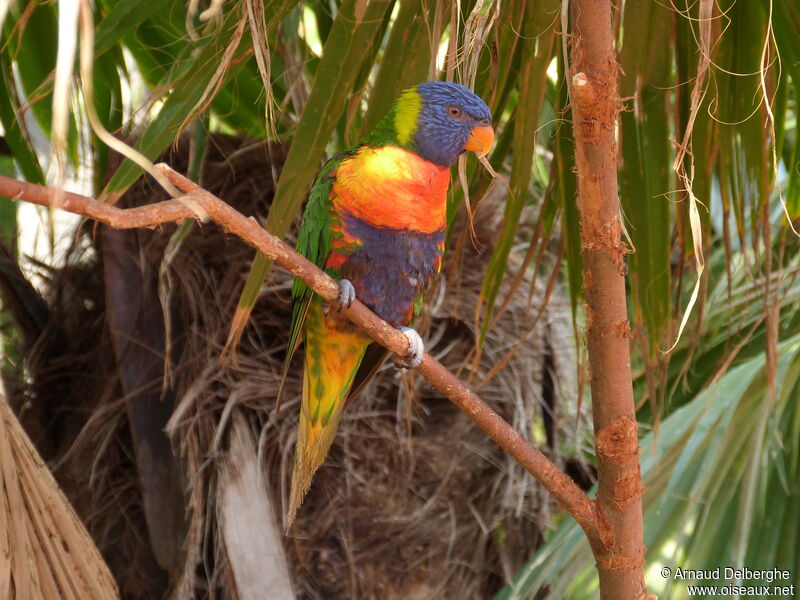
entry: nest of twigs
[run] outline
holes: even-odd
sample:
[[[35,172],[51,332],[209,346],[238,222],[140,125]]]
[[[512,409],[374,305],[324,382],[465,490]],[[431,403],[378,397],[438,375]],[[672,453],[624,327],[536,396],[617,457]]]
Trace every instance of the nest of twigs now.
[[[241,562],[225,529],[227,504],[220,489],[248,470],[228,457],[234,426],[245,432],[240,439],[262,474],[274,515],[262,515],[267,530],[275,519],[297,598],[356,599],[490,598],[537,549],[556,507],[533,480],[448,401],[430,389],[420,377],[385,368],[363,395],[346,409],[328,459],[319,472],[291,530],[284,537],[282,527],[294,449],[302,362],[297,353],[279,410],[274,405],[288,336],[290,275],[273,268],[234,359],[222,355],[232,316],[254,252],[210,225],[193,225],[158,282],[164,253],[176,227],[126,232],[122,243],[85,223],[65,268],[40,268],[48,281],[44,299],[50,319],[31,333],[24,360],[29,377],[17,383],[16,408],[107,560],[125,598],[193,597],[235,598],[242,591]],[[558,285],[542,311],[546,277],[532,284],[529,272],[487,338],[479,361],[474,362],[474,312],[491,246],[479,253],[467,242],[460,264],[430,293],[424,336],[433,355],[476,385],[523,336],[527,336],[503,369],[481,387],[481,396],[513,425],[563,464],[559,451],[575,444],[575,370],[569,314]],[[211,138],[202,173],[202,185],[244,213],[263,217],[267,211],[283,148],[219,135]],[[141,409],[169,433],[181,475],[171,498],[144,499],[151,471],[142,468],[142,436],[130,422]],[[162,362],[146,386],[162,404],[132,406],[131,377],[137,377],[120,353],[120,337],[146,348]],[[503,187],[485,201],[474,225],[484,245],[496,239],[502,214]],[[120,317],[118,278],[135,269],[143,283],[135,320]],[[155,531],[144,515],[176,504],[187,510],[187,524]],[[128,206],[162,199],[152,184],[141,183],[125,195]],[[183,144],[164,158],[176,169],[186,168],[188,150]],[[509,261],[509,281],[517,271],[524,248]],[[125,268],[110,267],[110,256],[132,258]],[[163,358],[169,357],[168,382],[163,381]],[[169,305],[166,322],[160,314],[164,297]],[[177,548],[171,561],[163,548]]]

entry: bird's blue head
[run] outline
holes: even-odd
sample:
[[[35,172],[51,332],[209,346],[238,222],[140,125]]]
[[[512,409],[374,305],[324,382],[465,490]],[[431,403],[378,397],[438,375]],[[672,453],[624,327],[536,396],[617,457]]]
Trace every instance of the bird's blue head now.
[[[473,151],[485,154],[491,147],[494,140],[491,112],[483,100],[466,87],[456,83],[431,81],[422,83],[404,92],[396,103],[394,114],[394,126],[399,144],[411,149],[428,161],[448,167],[454,163],[464,151]]]

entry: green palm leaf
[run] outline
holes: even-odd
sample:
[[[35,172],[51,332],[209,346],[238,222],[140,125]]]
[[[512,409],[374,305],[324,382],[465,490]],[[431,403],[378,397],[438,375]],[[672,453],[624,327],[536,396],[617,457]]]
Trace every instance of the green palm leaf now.
[[[373,2],[366,6],[354,1],[347,1],[342,5],[325,42],[323,53],[310,94],[297,127],[266,223],[266,229],[279,237],[283,237],[297,216],[302,202],[319,167],[332,132],[341,114],[358,75],[371,52],[380,42],[383,20],[393,3],[389,1]],[[270,263],[263,255],[257,254],[240,297],[227,344],[235,346],[245,327],[259,291],[270,267]]]
[[[664,579],[660,574],[661,568],[712,569],[720,565],[742,565],[752,569],[786,569],[793,572],[797,567],[797,546],[786,547],[786,531],[796,531],[800,500],[800,472],[797,467],[800,439],[796,434],[799,408],[796,400],[800,392],[800,335],[781,343],[775,403],[770,402],[764,356],[755,357],[738,366],[663,421],[657,439],[651,433],[642,438],[642,472],[647,491],[645,495],[645,545],[648,549],[647,585],[662,599],[687,598],[685,582]],[[597,597],[592,556],[576,523],[566,520],[511,584],[496,596],[496,600],[534,598],[546,585],[552,595],[577,600]],[[751,580],[742,585],[759,585],[761,580]]]

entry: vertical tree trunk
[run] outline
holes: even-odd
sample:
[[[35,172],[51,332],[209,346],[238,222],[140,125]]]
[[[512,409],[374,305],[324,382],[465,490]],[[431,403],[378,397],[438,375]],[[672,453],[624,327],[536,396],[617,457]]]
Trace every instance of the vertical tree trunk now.
[[[623,241],[618,195],[615,129],[618,112],[618,67],[613,46],[611,0],[571,0],[572,30],[570,89],[576,157],[584,286],[595,439],[598,461],[598,491],[595,504],[601,531],[610,529],[612,545],[594,549],[599,575],[601,599],[629,600],[647,597],[643,576],[644,556],[641,499],[642,492],[637,427],[633,398],[629,348],[630,326],[627,316],[624,255],[627,250]]]

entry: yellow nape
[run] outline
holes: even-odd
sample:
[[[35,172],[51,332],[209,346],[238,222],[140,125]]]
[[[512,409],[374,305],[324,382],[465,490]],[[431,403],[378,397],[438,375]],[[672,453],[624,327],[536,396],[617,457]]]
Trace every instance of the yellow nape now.
[[[422,97],[415,87],[404,91],[401,95],[396,104],[395,118],[395,129],[397,134],[397,138],[401,145],[405,145],[410,141],[417,127],[418,115],[422,108]]]
[[[386,146],[381,148],[363,147],[358,153],[356,158],[353,162],[353,168],[359,170],[358,179],[370,192],[374,192],[376,186],[387,179],[394,185],[413,185],[422,176],[427,175],[424,171],[417,156],[404,149],[394,146]],[[346,175],[350,174],[348,169]],[[423,179],[426,183],[428,179]]]

